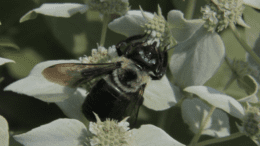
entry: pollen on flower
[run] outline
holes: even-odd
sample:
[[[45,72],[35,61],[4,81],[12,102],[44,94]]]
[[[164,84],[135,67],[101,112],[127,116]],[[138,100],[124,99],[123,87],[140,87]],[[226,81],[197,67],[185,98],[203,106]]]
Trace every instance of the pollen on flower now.
[[[130,9],[128,0],[90,0],[87,2],[90,9],[98,11],[103,14],[115,14],[122,15],[126,14],[126,12]]]
[[[260,129],[259,131],[260,125],[260,112],[258,108],[256,107],[249,107],[246,112],[246,114],[243,119],[243,131],[247,136],[251,137],[255,136],[258,137],[260,133]]]
[[[116,57],[118,57],[118,55],[116,51],[114,44],[113,46],[112,46],[107,49],[101,46],[98,46],[98,49],[92,49],[91,56],[84,56],[79,58],[79,60],[83,63],[107,63],[112,62],[112,60]]]
[[[89,129],[90,131],[93,135],[91,139],[90,140],[91,146],[96,146],[94,145],[103,146],[132,146],[133,144],[132,132],[127,130],[130,130],[128,129],[129,124],[130,123],[126,122],[127,118],[123,119],[122,121],[118,123],[117,121],[108,119],[106,121],[102,122],[101,121],[97,115],[95,114],[97,121],[96,123],[92,122],[90,122]]]
[[[143,17],[147,20],[145,24],[140,27],[142,27],[144,28],[144,32],[148,34],[149,34],[152,39],[156,39],[159,40],[159,45],[163,47],[167,45],[175,45],[176,43],[175,39],[172,36],[168,26],[167,22],[163,16],[162,13],[161,9],[158,5],[158,14],[154,13],[154,15],[153,19],[152,19],[145,15],[145,14],[141,8],[140,7]]]
[[[202,19],[206,21],[206,22],[204,25],[204,27],[208,29],[208,31],[214,32],[217,29],[218,32],[223,30],[223,29],[227,28],[230,23],[234,23],[235,24],[241,19],[243,10],[244,10],[243,1],[244,0],[207,0],[208,4],[203,8],[201,8],[201,12],[203,13]]]

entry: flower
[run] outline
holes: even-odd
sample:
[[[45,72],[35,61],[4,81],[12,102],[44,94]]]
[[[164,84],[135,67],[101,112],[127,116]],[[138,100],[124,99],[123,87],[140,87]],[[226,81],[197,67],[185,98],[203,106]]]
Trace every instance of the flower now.
[[[78,60],[64,60],[48,61],[37,64],[32,70],[30,74],[25,78],[11,84],[4,89],[6,91],[11,91],[32,96],[36,98],[45,102],[53,102],[57,104],[63,111],[68,117],[75,118],[84,122],[86,120],[84,116],[81,111],[81,107],[88,93],[85,88],[83,89],[74,85],[82,78],[81,71],[86,65],[79,66],[73,64],[78,63],[93,63],[104,62],[106,59],[106,62],[113,62],[113,60],[118,59],[116,51],[115,46],[109,47],[108,50],[103,47],[99,46],[98,49],[92,49],[92,56],[87,57],[87,56],[82,57]],[[167,109],[176,104],[175,93],[174,93],[166,76],[165,76],[160,80],[151,80],[147,85],[143,94],[144,100],[143,104],[147,107],[154,110],[163,110]],[[57,65],[61,67],[50,67]]]
[[[260,119],[260,114],[259,107],[252,106],[249,104],[247,104],[247,109],[245,109],[245,115],[242,119],[242,124],[241,126],[237,124],[237,126],[240,132],[245,134],[245,135],[249,137],[258,145],[260,145],[260,123],[259,125]]]
[[[8,124],[6,120],[3,116],[0,115],[0,145],[3,146],[8,146],[9,144],[9,135],[8,128],[9,130],[8,125]]]
[[[167,20],[161,18],[158,20],[164,20],[165,26],[160,29],[155,28],[153,31],[144,27],[150,24],[152,20],[157,19],[158,16],[162,17],[160,8],[158,8],[158,15],[153,15],[152,13],[140,11],[134,10],[136,11],[131,10],[127,12],[127,14],[116,19],[109,23],[108,27],[112,30],[116,32],[124,35],[128,37],[146,32],[150,32],[153,34],[161,33],[161,29],[162,30],[166,31],[162,34],[167,34],[168,37],[162,39],[170,39],[164,42],[173,42],[177,41],[178,45],[176,46],[172,55],[169,63],[169,67],[174,78],[173,83],[183,90],[186,86],[198,85],[203,85],[208,79],[212,77],[219,67],[223,58],[225,53],[225,49],[224,44],[220,36],[216,33],[209,33],[202,25],[206,22],[201,19],[187,20],[183,18],[183,13],[177,10],[173,10],[168,13]]]
[[[168,32],[172,37],[168,37],[168,39],[174,38],[178,44],[174,49],[174,53],[172,55],[169,63],[169,67],[174,79],[172,83],[172,87],[174,91],[175,97],[178,100],[187,96],[183,93],[183,89],[189,86],[202,85],[213,76],[220,66],[225,54],[225,49],[224,44],[220,36],[216,33],[208,32],[202,25],[206,22],[201,19],[189,20],[184,19],[182,11],[173,10],[168,13],[166,24]],[[147,32],[143,26],[155,18],[152,17],[158,17],[148,12],[136,11],[129,11],[126,15],[120,17],[109,23],[108,27],[116,32],[127,36],[131,36]],[[190,125],[191,129],[194,133],[197,133],[199,129],[199,125],[202,119],[197,118],[202,117],[210,110],[208,106],[198,101],[194,101],[194,102],[183,104],[182,107],[184,121]],[[217,137],[223,137],[229,135],[229,123],[227,115],[221,111],[217,110],[211,119],[215,125],[211,124],[207,124],[207,128],[203,130],[203,134],[205,134]],[[199,111],[191,107],[200,107]],[[221,120],[221,124],[217,122]]]
[[[244,9],[244,4],[247,5],[260,9],[260,4],[259,0],[228,0],[230,1],[224,0],[207,0],[208,4],[203,8],[201,8],[201,13],[202,11],[203,15],[202,19],[206,21],[205,25],[203,26],[209,30],[207,31],[215,31],[216,28],[218,32],[228,27],[230,23],[238,24],[245,27],[249,27],[244,21],[242,18],[242,14]]]
[[[142,128],[129,130],[128,124],[130,123],[126,122],[127,118],[119,122],[111,120],[107,120],[103,122],[100,121],[99,117],[95,114],[97,121],[96,123],[90,122],[89,128],[87,129],[84,124],[77,120],[71,119],[59,119],[47,124],[34,129],[26,133],[14,136],[14,139],[26,146],[33,145],[43,146],[47,145],[52,146],[93,146],[100,145],[104,146],[108,145],[119,146],[156,146],[160,145],[169,146],[175,145],[176,146],[185,146],[172,138],[165,132],[163,130],[152,125],[144,125],[140,127]]]
[[[128,0],[90,0],[86,3],[88,4],[67,3],[46,3],[41,5],[41,7],[32,10],[28,12],[23,16],[21,17],[20,22],[23,22],[31,19],[35,19],[39,13],[40,14],[41,14],[49,16],[59,17],[63,17],[67,18],[77,13],[84,13],[88,10],[94,10],[99,11],[101,15],[106,14],[114,14],[123,15],[130,9],[129,5]]]
[[[211,105],[226,112],[231,115],[239,119],[243,122],[242,126],[237,125],[240,132],[250,137],[256,144],[260,144],[259,139],[260,135],[259,134],[259,128],[260,114],[259,107],[253,107],[249,104],[247,104],[247,110],[244,109],[240,103],[233,98],[212,88],[204,86],[191,86],[184,89],[184,91],[197,95],[200,98],[206,101]],[[184,113],[182,114],[184,119],[189,125],[194,133],[196,134],[201,121],[204,121],[205,117],[208,113],[207,107],[201,103],[200,104],[201,100],[195,99],[188,99],[183,102],[182,109]],[[220,111],[215,111],[215,116],[213,112],[211,119],[207,123],[205,127],[201,133],[219,137],[224,137],[229,135],[229,127],[228,123],[229,123],[228,119],[225,114]],[[190,108],[194,110],[187,110],[185,106]]]
[[[242,119],[245,114],[244,115],[244,110],[240,103],[235,100],[235,99],[216,90],[212,88],[204,86],[190,86],[186,88],[185,87],[184,91],[197,95],[200,99],[196,98],[190,99],[185,99],[182,104],[181,109],[182,107],[182,116],[185,122],[189,125],[191,130],[195,133],[198,133],[201,123],[202,122],[203,122],[210,111],[210,107],[202,101],[205,101],[213,106],[219,108],[215,110],[210,118],[207,122],[202,132],[202,134],[210,135],[216,137],[224,137],[230,135],[229,126],[229,120],[227,115],[225,112],[229,113],[231,115],[240,119]]]

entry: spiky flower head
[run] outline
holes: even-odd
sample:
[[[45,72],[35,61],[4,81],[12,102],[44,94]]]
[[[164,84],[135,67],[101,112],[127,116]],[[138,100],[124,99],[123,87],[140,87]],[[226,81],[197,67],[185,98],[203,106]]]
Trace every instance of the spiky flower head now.
[[[91,146],[132,146],[134,145],[132,133],[133,132],[129,131],[129,123],[126,121],[128,118],[123,119],[122,121],[118,123],[117,121],[108,119],[106,121],[102,122],[98,116],[94,112],[95,118],[96,116],[97,121],[96,123],[92,122],[90,122],[89,129],[93,136],[94,137],[90,138],[90,142]]]
[[[79,58],[79,59],[81,62],[82,63],[91,64],[104,63],[108,63],[115,62],[115,61],[118,57],[118,56],[115,45],[112,46],[107,49],[105,47],[97,45],[98,46],[96,50],[96,48],[92,49],[91,56],[84,56]],[[98,76],[100,77],[92,78],[94,79],[88,81],[85,85],[81,85],[88,91],[90,91],[93,86],[96,82],[100,80],[103,76]]]
[[[140,7],[143,17],[147,20],[145,24],[140,27],[142,27],[144,28],[144,32],[150,35],[151,39],[158,40],[159,40],[160,44],[160,46],[165,47],[163,46],[171,45],[175,45],[176,43],[176,41],[172,36],[169,29],[167,22],[163,16],[162,13],[160,6],[158,4],[158,14],[154,13],[154,15],[153,19],[152,19],[147,16],[146,16],[141,7]]]
[[[96,48],[92,49],[91,56],[84,56],[79,58],[79,59],[82,63],[86,63],[90,64],[95,63],[108,63],[112,62],[112,60],[116,57],[118,57],[118,55],[116,51],[115,45],[112,46],[107,49],[105,47],[97,45],[98,46],[96,50]]]
[[[99,11],[102,14],[117,14],[121,16],[122,15],[126,14],[129,9],[130,9],[128,0],[88,0],[88,2],[87,3],[90,9],[93,10]]]
[[[259,132],[260,124],[260,112],[258,108],[256,107],[248,107],[246,111],[246,114],[243,119],[243,131],[247,136],[251,137],[257,135],[259,135],[260,133],[259,134],[260,130]]]
[[[242,120],[243,121],[242,126],[239,126],[237,123],[237,126],[240,132],[246,135],[252,139],[256,144],[260,145],[260,114],[259,107],[257,107],[251,106],[248,102],[247,104],[247,109],[245,111],[245,115]]]
[[[202,19],[206,21],[206,22],[204,25],[204,27],[208,29],[208,31],[214,32],[216,29],[218,32],[228,27],[229,24],[232,23],[236,24],[237,22],[241,21],[242,13],[244,9],[243,0],[207,0],[208,4],[203,8],[201,8],[201,12],[203,13]]]

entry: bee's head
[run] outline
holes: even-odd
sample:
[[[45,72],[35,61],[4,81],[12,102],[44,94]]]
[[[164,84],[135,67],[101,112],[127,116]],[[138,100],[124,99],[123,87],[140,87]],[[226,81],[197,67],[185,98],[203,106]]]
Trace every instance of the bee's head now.
[[[129,58],[133,60],[136,64],[138,66],[143,70],[150,72],[152,72],[152,74],[150,75],[153,79],[153,77],[160,79],[165,73],[168,62],[166,49],[163,51],[157,48],[157,42],[154,42],[152,45],[148,45],[144,46],[143,44],[136,46],[136,47],[131,53],[127,55],[127,58]]]

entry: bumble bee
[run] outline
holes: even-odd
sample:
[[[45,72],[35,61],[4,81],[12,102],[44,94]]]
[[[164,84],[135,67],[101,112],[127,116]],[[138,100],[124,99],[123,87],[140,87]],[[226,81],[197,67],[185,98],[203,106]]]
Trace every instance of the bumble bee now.
[[[168,62],[166,46],[162,52],[157,46],[157,42],[154,42],[148,46],[147,39],[144,41],[137,41],[144,38],[146,34],[142,35],[138,35],[130,37],[123,41],[119,42],[116,46],[116,51],[119,57],[115,59],[115,61],[108,63],[95,63],[91,64],[77,63],[71,63],[57,64],[47,68],[42,73],[45,78],[52,82],[58,83],[58,84],[76,87],[98,77],[103,76],[92,87],[82,106],[82,111],[88,120],[95,122],[96,119],[93,113],[94,112],[99,116],[102,121],[106,120],[108,118],[120,121],[125,117],[130,116],[129,120],[130,124],[135,124],[138,114],[139,108],[142,104],[144,100],[143,95],[146,86],[149,80],[160,80],[165,75]],[[122,49],[123,45],[125,47],[124,52]]]

